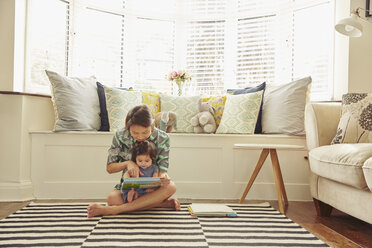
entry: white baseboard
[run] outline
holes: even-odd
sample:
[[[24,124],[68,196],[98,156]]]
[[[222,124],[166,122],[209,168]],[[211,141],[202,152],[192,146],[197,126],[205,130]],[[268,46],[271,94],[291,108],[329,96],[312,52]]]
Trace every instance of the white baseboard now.
[[[1,202],[8,201],[26,201],[35,199],[34,195],[33,194],[33,186],[31,182],[32,181],[26,181],[24,182],[0,183],[0,200]]]

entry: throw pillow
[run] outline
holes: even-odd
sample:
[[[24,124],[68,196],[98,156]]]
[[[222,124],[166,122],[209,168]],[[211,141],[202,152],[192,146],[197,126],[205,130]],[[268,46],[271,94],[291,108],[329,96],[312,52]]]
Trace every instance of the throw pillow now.
[[[226,101],[224,111],[221,122],[216,132],[217,133],[247,134],[253,134],[255,129],[256,124],[260,108],[262,99],[263,91],[238,95],[226,95]]]
[[[102,84],[98,82],[96,82],[97,86],[97,91],[99,99],[100,111],[101,125],[99,131],[109,131],[110,129],[110,127],[108,117],[106,102],[106,98],[104,88],[105,86]],[[117,88],[117,89],[129,91],[132,88]]]
[[[223,113],[226,100],[226,96],[211,96],[213,97],[208,97],[202,98],[202,102],[209,102],[211,106],[215,108],[216,111],[214,115],[214,118],[217,126],[220,124]]]
[[[349,93],[342,96],[342,109],[341,116],[338,127],[336,135],[330,144],[349,143],[372,143],[372,93]]]
[[[107,108],[110,130],[112,132],[116,131],[116,130],[124,127],[125,120],[126,116],[130,109],[142,103],[142,96],[141,92],[131,91],[127,91],[109,87],[106,86],[104,89],[105,93]]]
[[[97,93],[96,79],[94,76],[87,78],[69,77],[63,76],[53,71],[45,70],[51,84],[51,90],[52,100],[55,112],[55,131],[68,131],[75,130],[79,131],[98,130],[100,127],[100,116],[99,101]]]
[[[156,113],[160,112],[160,95],[159,93],[149,92],[142,92],[142,103],[147,105],[150,109],[154,116],[155,116]]]
[[[263,83],[257,86],[251,88],[237,89],[228,89],[227,92],[228,93],[235,95],[244,94],[265,90],[266,84],[264,81]],[[260,109],[254,133],[262,133],[262,113],[263,101],[262,99]],[[264,95],[263,96],[264,98]]]
[[[305,134],[304,129],[304,111],[306,103],[308,100],[309,91],[311,84],[311,77],[306,77],[286,84],[272,85],[267,85],[264,93],[262,115],[262,133],[278,133],[296,135],[301,135]]]
[[[160,96],[161,108],[161,112],[166,112],[171,111],[177,114],[177,129],[171,132],[184,133],[193,133],[194,129],[189,120],[199,112],[198,107],[198,102],[201,96],[189,96],[189,97],[165,95],[161,94]]]

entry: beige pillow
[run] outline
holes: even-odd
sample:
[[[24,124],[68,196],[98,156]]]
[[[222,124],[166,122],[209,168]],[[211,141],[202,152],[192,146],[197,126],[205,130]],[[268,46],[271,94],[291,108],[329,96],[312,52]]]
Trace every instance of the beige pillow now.
[[[284,84],[279,84],[275,85],[267,84],[265,90],[263,99],[262,122],[262,133],[273,134],[278,133],[282,134],[299,135],[305,134],[304,127],[304,113],[306,102],[307,102],[312,80],[310,76]]]
[[[66,77],[55,72],[46,70],[47,75],[51,84],[51,92],[53,105],[55,112],[55,131],[92,131],[100,129],[100,106],[97,92],[96,79],[94,76],[85,78],[71,77]]]
[[[336,135],[330,144],[349,143],[372,143],[372,93],[349,93],[342,96],[342,109],[341,116],[338,127]]]

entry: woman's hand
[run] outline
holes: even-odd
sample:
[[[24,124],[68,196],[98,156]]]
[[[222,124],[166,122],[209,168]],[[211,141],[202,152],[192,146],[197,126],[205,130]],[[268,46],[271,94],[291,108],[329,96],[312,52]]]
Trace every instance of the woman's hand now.
[[[129,173],[130,177],[139,177],[139,175],[142,175],[143,177],[143,174],[139,169],[138,165],[135,162],[131,161],[127,161],[128,165],[127,163],[127,172]]]
[[[165,172],[160,172],[159,175],[160,179],[161,177],[160,182],[160,186],[165,186],[169,184],[170,183],[170,179],[169,175]]]

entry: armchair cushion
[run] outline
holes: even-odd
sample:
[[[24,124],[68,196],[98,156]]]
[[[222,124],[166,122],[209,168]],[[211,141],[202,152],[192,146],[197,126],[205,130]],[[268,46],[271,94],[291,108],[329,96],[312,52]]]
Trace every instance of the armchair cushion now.
[[[365,162],[362,168],[364,173],[365,179],[369,189],[372,191],[372,157],[365,161]]]
[[[312,149],[309,153],[310,167],[313,172],[318,175],[329,179],[361,189],[367,189],[367,184],[363,172],[362,167],[365,161],[371,157],[372,157],[372,144],[364,143],[358,144],[340,144],[323,146]]]

